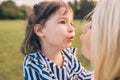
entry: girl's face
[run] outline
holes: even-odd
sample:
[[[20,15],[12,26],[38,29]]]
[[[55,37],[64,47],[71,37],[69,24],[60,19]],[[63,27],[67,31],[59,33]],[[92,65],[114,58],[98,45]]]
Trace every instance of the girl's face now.
[[[84,56],[88,59],[91,60],[91,22],[87,23],[82,29],[82,33],[80,37],[81,47],[81,51]]]
[[[73,22],[73,14],[70,12],[72,11],[70,11],[65,14],[64,13],[66,9],[67,8],[62,7],[64,8],[60,8],[57,12],[52,15],[51,14],[50,20],[49,18],[47,22],[46,22],[44,27],[42,31],[44,35],[44,37],[42,37],[42,42],[46,44],[47,44],[47,46],[56,48],[61,49],[67,48],[71,46],[73,40],[75,35],[74,31]]]

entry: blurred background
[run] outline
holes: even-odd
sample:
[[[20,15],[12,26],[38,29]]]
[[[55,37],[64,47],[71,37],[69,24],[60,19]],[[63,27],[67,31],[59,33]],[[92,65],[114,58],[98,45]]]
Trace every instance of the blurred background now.
[[[0,0],[0,80],[23,80],[23,64],[24,56],[20,51],[20,46],[24,37],[26,24],[29,12],[32,10],[33,5],[38,3],[41,1],[45,1],[43,0]],[[75,31],[76,35],[74,40],[72,46],[78,48],[77,55],[78,58],[86,69],[90,70],[90,61],[85,58],[84,57],[81,53],[80,48],[79,37],[81,32],[81,28],[86,22],[83,20],[87,14],[93,10],[97,2],[97,0],[62,0],[65,2],[69,4],[73,10],[75,15],[74,18],[75,19],[74,22]]]

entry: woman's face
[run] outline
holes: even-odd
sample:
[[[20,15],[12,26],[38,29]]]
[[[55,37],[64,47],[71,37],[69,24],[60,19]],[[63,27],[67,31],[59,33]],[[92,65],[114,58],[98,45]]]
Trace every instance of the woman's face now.
[[[82,33],[80,37],[81,49],[82,54],[88,59],[91,60],[91,22],[87,23],[82,29]]]

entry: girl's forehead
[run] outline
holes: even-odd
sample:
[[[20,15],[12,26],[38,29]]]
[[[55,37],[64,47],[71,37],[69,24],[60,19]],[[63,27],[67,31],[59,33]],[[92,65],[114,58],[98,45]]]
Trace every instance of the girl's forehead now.
[[[71,13],[70,9],[63,7],[62,7],[55,13],[59,13],[60,16],[63,16],[69,13],[72,14],[72,11]]]
[[[66,13],[66,9],[67,8],[63,7],[61,8],[57,11],[60,15],[64,15]]]
[[[66,9],[67,8],[63,7],[59,9],[55,12],[55,13],[51,15],[49,19],[53,19],[57,20],[62,19],[66,19],[72,21],[73,21],[73,15],[71,11]]]

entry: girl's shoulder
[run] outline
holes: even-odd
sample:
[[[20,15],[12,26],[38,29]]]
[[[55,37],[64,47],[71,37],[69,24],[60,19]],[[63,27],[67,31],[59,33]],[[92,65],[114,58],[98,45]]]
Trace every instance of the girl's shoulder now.
[[[40,68],[44,67],[44,58],[40,52],[35,52],[30,54],[29,54],[25,56],[24,61],[24,67],[32,67],[33,68],[35,66],[39,66]]]

